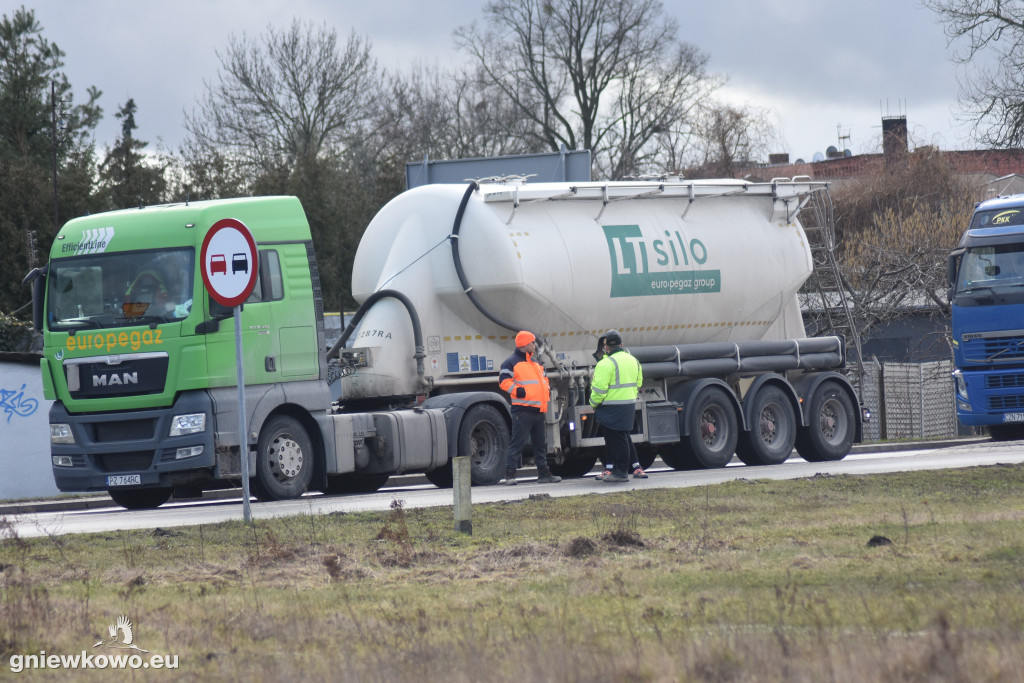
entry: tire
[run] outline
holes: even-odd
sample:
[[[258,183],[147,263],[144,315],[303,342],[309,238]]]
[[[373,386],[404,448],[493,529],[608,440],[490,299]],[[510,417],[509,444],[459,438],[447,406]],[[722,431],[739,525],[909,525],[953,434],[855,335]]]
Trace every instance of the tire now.
[[[746,465],[776,465],[785,462],[791,454],[795,443],[797,428],[795,412],[789,399],[784,391],[776,386],[764,386],[759,390],[751,404],[751,418],[754,423],[749,431],[742,432],[739,436],[737,446],[737,455]]]
[[[556,463],[549,457],[549,467],[552,473],[563,478],[579,478],[589,473],[597,461],[597,449],[591,448],[578,448],[565,451],[564,461],[560,464]]]
[[[1002,442],[1016,440],[1024,438],[1024,426],[1018,425],[991,425],[986,428],[992,440]]]
[[[168,501],[172,494],[173,488],[165,488],[125,489],[111,489],[107,492],[116,504],[126,509],[133,510],[154,509]]]
[[[350,494],[373,493],[379,490],[390,479],[390,474],[386,473],[364,474],[348,473],[329,477],[325,493],[332,494]]]
[[[855,434],[856,422],[854,405],[848,394],[837,381],[824,381],[816,390],[811,398],[807,426],[798,430],[795,445],[799,454],[808,462],[817,462],[841,460],[850,452]]]
[[[646,470],[651,468],[658,455],[658,453],[654,446],[647,444],[635,444],[639,463],[642,469]]]
[[[510,438],[509,429],[504,417],[495,407],[487,404],[477,404],[466,411],[459,428],[457,446],[459,455],[468,455],[471,460],[471,480],[473,485],[491,485],[497,483],[504,475]],[[450,476],[452,464],[448,463],[447,467]]]
[[[689,432],[680,443],[662,449],[662,459],[676,469],[711,469],[725,467],[731,460],[736,450],[738,435],[738,418],[731,400],[721,387],[710,386],[701,390],[694,399],[692,409],[687,417]],[[669,459],[664,457],[669,452]]]
[[[298,419],[285,415],[278,415],[267,421],[262,429],[257,446],[256,461],[256,476],[253,482],[253,493],[260,501],[287,500],[297,498],[307,491],[312,480],[315,458],[311,439]]]

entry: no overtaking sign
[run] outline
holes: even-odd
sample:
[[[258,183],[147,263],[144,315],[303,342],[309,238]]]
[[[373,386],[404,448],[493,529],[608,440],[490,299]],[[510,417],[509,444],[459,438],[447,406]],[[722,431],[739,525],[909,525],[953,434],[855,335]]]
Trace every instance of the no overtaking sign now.
[[[232,308],[241,304],[246,300],[254,288],[258,271],[258,255],[254,239],[246,226],[236,219],[227,218],[216,221],[204,239],[201,250],[201,271],[205,287],[215,301],[226,307]]]

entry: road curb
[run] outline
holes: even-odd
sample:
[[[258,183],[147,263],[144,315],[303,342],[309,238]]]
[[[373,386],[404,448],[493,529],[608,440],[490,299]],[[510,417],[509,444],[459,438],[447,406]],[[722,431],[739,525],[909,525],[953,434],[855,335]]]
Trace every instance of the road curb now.
[[[110,497],[104,494],[50,499],[36,501],[22,501],[7,503],[0,502],[0,517],[14,515],[48,512],[77,511],[105,508],[115,506]],[[856,454],[917,450],[931,450],[970,444],[988,440],[989,437],[969,437],[971,438],[950,439],[908,442],[894,442],[859,444],[853,446],[851,453]],[[172,501],[212,501],[241,497],[241,489],[205,490],[200,498],[172,498]],[[430,483],[423,474],[412,474],[392,477],[385,486],[391,488],[414,486]],[[519,472],[524,476],[530,476],[532,468],[525,468]]]

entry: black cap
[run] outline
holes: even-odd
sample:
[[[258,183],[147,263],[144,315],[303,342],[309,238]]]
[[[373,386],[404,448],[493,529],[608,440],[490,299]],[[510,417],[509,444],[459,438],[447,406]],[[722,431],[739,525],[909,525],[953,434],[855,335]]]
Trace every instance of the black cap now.
[[[616,346],[622,344],[622,339],[620,334],[618,330],[612,329],[607,331],[604,335],[604,339],[606,344],[610,346]]]

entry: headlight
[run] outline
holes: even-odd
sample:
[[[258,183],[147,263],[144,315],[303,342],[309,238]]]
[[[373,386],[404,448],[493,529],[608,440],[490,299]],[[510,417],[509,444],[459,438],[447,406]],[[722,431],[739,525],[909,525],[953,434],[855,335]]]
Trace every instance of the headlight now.
[[[75,439],[69,424],[60,423],[50,424],[50,433],[51,443],[56,444],[75,444]]]
[[[958,370],[953,372],[953,377],[955,381],[956,389],[957,394],[964,399],[968,399],[968,392],[965,380],[962,373]]]
[[[197,413],[193,414],[177,415],[173,416],[169,435],[170,437],[199,433],[205,431],[205,425],[206,413]]]

